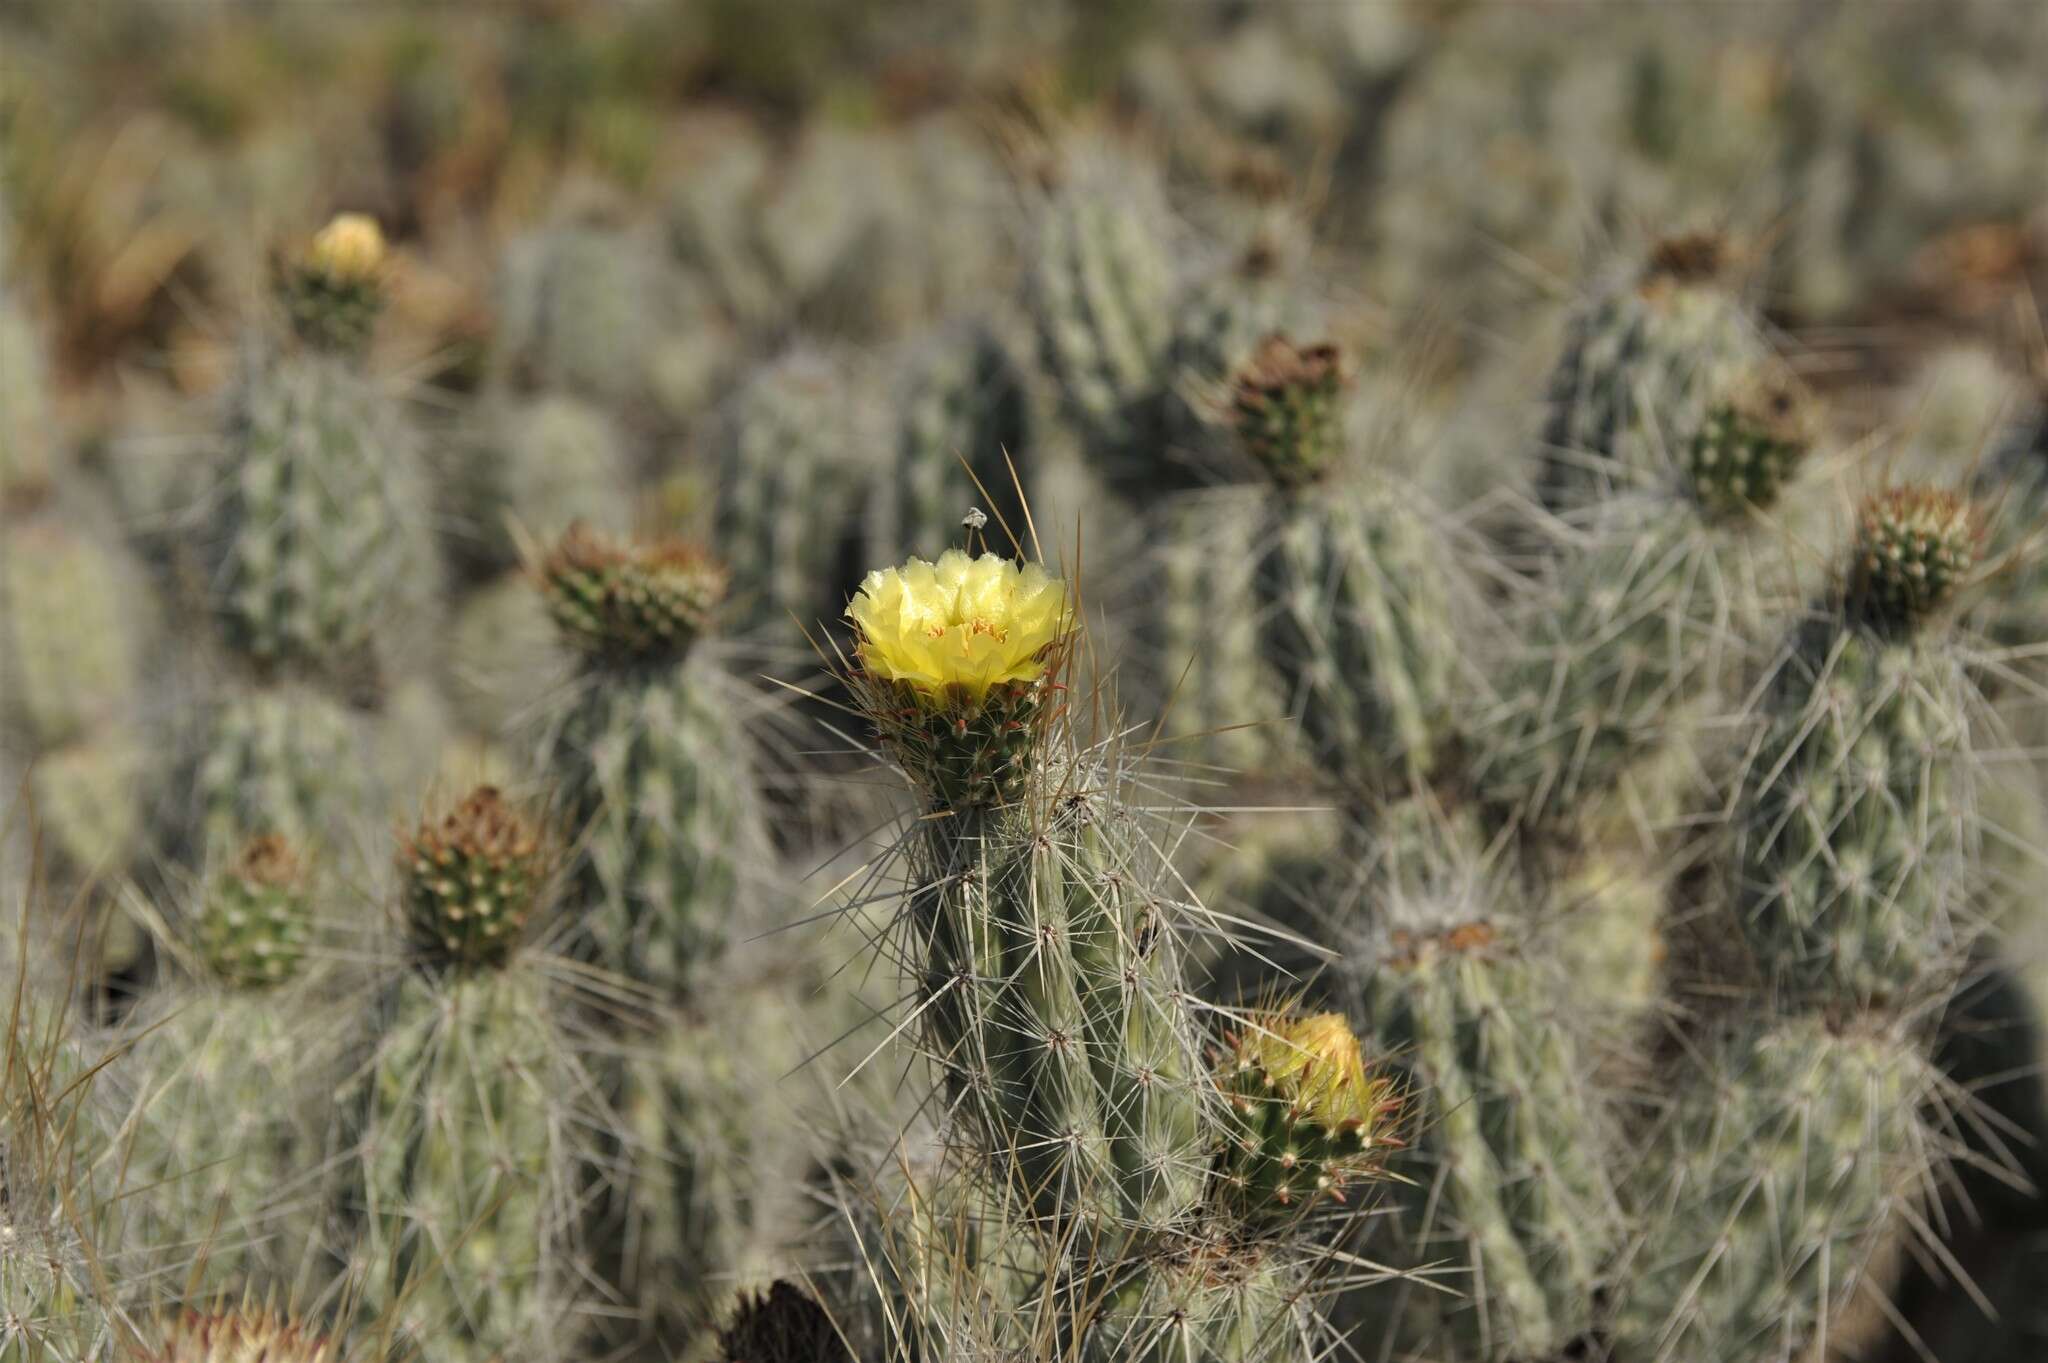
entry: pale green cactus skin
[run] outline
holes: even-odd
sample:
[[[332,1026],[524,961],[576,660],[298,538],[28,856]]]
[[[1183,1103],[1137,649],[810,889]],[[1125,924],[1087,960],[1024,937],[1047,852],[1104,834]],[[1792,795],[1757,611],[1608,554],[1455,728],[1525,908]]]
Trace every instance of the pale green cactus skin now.
[[[1045,204],[1038,227],[1038,257],[1026,293],[1037,330],[1041,361],[1058,386],[1063,408],[1084,439],[1091,460],[1114,488],[1143,488],[1159,473],[1159,453],[1150,447],[1157,399],[1165,382],[1174,322],[1174,281],[1157,185],[1135,166],[1116,182],[1104,183],[1105,176],[1080,175]]]
[[[106,1056],[92,1051],[72,1018],[46,1002],[18,976],[7,1006],[11,1029],[4,1044],[4,1086],[0,1086],[0,1116],[6,1136],[0,1147],[0,1307],[0,1363],[110,1363],[116,1356],[117,1331],[107,1276],[109,1264],[84,1237],[99,1235],[107,1218],[100,1178],[117,1137],[118,1107],[106,1100],[100,1081]]]
[[[233,1292],[250,1283],[285,1282],[327,1243],[325,1223],[334,1192],[335,1090],[341,1077],[338,1050],[326,1038],[345,1034],[339,1026],[320,1031],[308,1026],[311,1001],[302,989],[231,989],[210,981],[170,994],[162,1017],[153,1017],[120,1065],[133,1079],[133,1125],[126,1147],[125,1238],[163,1257],[162,1272],[184,1275],[204,1248],[204,1287]]]
[[[486,417],[486,431],[468,454],[460,512],[465,525],[467,555],[483,568],[506,568],[517,560],[512,525],[546,543],[578,519],[612,533],[630,529],[633,511],[627,456],[614,424],[602,410],[568,395],[550,394],[524,400],[508,399]]]
[[[484,1363],[500,1357],[551,1357],[573,1330],[565,1296],[574,1258],[574,1229],[568,1204],[575,1097],[587,1082],[552,1017],[547,994],[532,970],[517,961],[509,968],[435,979],[416,974],[395,985],[383,1008],[387,1021],[363,1088],[363,1205],[373,1272],[365,1294],[373,1310],[392,1312],[404,1335],[426,1341],[455,1363]]]
[[[119,554],[52,517],[8,527],[0,548],[0,635],[6,649],[0,672],[4,711],[38,748],[60,746],[129,714],[137,687],[146,620],[137,617],[138,587]]]
[[[1079,1356],[1094,1363],[1140,1360],[1144,1363],[1278,1363],[1303,1356],[1307,1341],[1306,1268],[1284,1250],[1216,1244],[1166,1248],[1111,1299],[1106,1308],[1090,1323]]]
[[[1644,1221],[1611,1332],[1624,1357],[1658,1363],[1707,1357],[1755,1359],[1778,1363],[1800,1358],[1842,1308],[1886,1242],[1906,1232],[1916,1199],[1929,1183],[1936,1142],[1922,1111],[1938,1080],[1912,1042],[1858,1026],[1842,1032],[1815,1018],[1759,1025],[1729,1039],[1686,1093],[1645,1173]]]
[[[1689,501],[1636,497],[1611,504],[1589,542],[1565,563],[1505,666],[1498,711],[1481,721],[1487,740],[1480,775],[1489,796],[1535,825],[1569,820],[1672,734],[1672,716],[1726,678],[1726,668],[1741,657],[1741,624],[1762,605],[1736,559],[1720,557],[1714,538]]]
[[[541,712],[567,673],[568,665],[545,604],[526,574],[514,571],[472,591],[456,607],[448,636],[447,695],[459,721],[482,736],[514,734]]]
[[[729,618],[735,632],[802,642],[796,625],[815,631],[816,621],[836,619],[845,604],[840,566],[850,526],[857,534],[860,502],[867,490],[861,463],[870,453],[859,446],[868,436],[854,415],[855,395],[835,364],[815,354],[799,353],[759,371],[739,394],[730,418],[720,465],[716,517],[716,545],[731,572],[734,586]]]
[[[534,233],[510,246],[500,287],[500,341],[507,380],[523,389],[570,394],[612,411],[633,411],[651,400],[655,369],[670,338],[686,329],[695,311],[688,280],[668,263],[658,243],[632,231],[591,223],[571,223]]]
[[[1201,1192],[1203,1072],[1192,1016],[1180,989],[1179,945],[1162,913],[1165,871],[1136,828],[1130,811],[1101,794],[1074,797],[1055,810],[963,811],[931,822],[905,924],[926,1016],[925,1035],[995,1166],[1038,1220],[1055,1224],[1090,1212],[1141,1225],[1162,1225],[1194,1204]]]
[[[1414,1150],[1395,1164],[1416,1186],[1400,1190],[1402,1228],[1415,1264],[1450,1258],[1468,1263],[1485,1293],[1465,1301],[1438,1300],[1433,1291],[1409,1289],[1408,1312],[1444,1318],[1421,1327],[1432,1337],[1444,1331],[1492,1360],[1544,1355],[1590,1329],[1594,1293],[1625,1225],[1605,1170],[1595,1117],[1600,1104],[1587,1083],[1591,1064],[1577,1038],[1547,1015],[1565,987],[1561,973],[1517,956],[1512,943],[1494,951],[1472,952],[1425,944],[1412,965],[1379,971],[1370,994],[1375,1042],[1408,1056],[1417,1096],[1429,1105]]]
[[[206,494],[197,548],[210,608],[231,648],[258,664],[347,676],[361,668],[398,601],[419,601],[430,578],[420,516],[424,501],[412,435],[402,415],[383,392],[348,360],[305,352],[254,358],[231,398],[214,485]]]
[[[728,936],[746,859],[766,848],[744,735],[734,723],[734,707],[745,702],[727,694],[708,659],[694,658],[678,667],[589,671],[566,689],[545,741],[546,764],[559,782],[569,826],[578,830],[579,855],[573,877],[589,941],[604,966],[677,996],[717,957]]]
[[[1613,1118],[1595,1079],[1591,1021],[1573,1008],[1578,992],[1559,959],[1512,909],[1517,892],[1510,879],[1488,868],[1472,821],[1443,819],[1410,803],[1387,812],[1376,858],[1368,863],[1377,923],[1352,965],[1364,1035],[1406,1073],[1408,1148],[1391,1161],[1393,1218],[1389,1254],[1410,1267],[1449,1262],[1469,1269],[1474,1292],[1454,1297],[1398,1280],[1361,1294],[1366,1331],[1421,1351],[1501,1361],[1549,1356],[1592,1329],[1597,1298],[1627,1229],[1609,1170],[1616,1149]]]
[[[946,330],[917,358],[898,404],[897,467],[894,476],[877,480],[872,496],[869,562],[898,562],[913,555],[935,561],[945,549],[964,543],[963,518],[970,509],[1000,510],[1007,519],[1017,503],[1019,482],[1030,489],[1030,404],[1017,366],[993,330],[977,325]],[[1001,541],[993,514],[986,532]]]
[[[112,1334],[106,1317],[80,1279],[85,1270],[60,1222],[45,1227],[9,1217],[0,1217],[0,1363],[99,1363],[112,1357]]]
[[[628,1056],[621,1119],[631,1150],[630,1226],[624,1238],[637,1260],[626,1266],[628,1296],[667,1318],[712,1312],[745,1283],[732,1277],[758,1270],[790,1232],[792,1192],[801,1176],[788,1157],[791,1145],[777,1137],[783,1115],[775,1110],[776,1081],[807,1059],[795,1044],[794,1018],[774,994],[754,987],[722,995],[716,1022],[693,1021],[665,1028],[649,1051]],[[744,1049],[732,1045],[734,1035],[749,1038]]]
[[[65,865],[84,875],[115,871],[127,866],[143,836],[142,792],[150,766],[145,751],[125,729],[116,728],[39,756],[30,775],[36,820]]]
[[[1706,403],[1730,380],[1768,357],[1768,348],[1751,313],[1736,294],[1716,282],[1658,279],[1628,282],[1594,299],[1572,322],[1565,352],[1552,374],[1538,490],[1546,508],[1569,516],[1620,490],[1640,489],[1661,480],[1675,453],[1685,448],[1705,415]]]
[[[1290,747],[1285,684],[1268,651],[1257,572],[1267,530],[1268,500],[1262,489],[1234,488],[1178,495],[1151,514],[1150,555],[1157,569],[1142,584],[1149,610],[1140,632],[1151,660],[1145,684],[1164,711],[1166,743],[1160,750],[1163,759],[1244,772],[1267,770],[1285,762]]]
[[[52,415],[48,398],[47,367],[41,341],[31,318],[17,301],[0,289],[0,505],[39,495],[48,488],[51,472]]]
[[[1462,669],[1454,591],[1442,551],[1443,539],[1414,497],[1371,481],[1354,488],[1320,488],[1278,499],[1257,575],[1268,655],[1286,683],[1290,713],[1298,714],[1301,737],[1320,765],[1353,786],[1397,791],[1432,771],[1448,732],[1449,706]]]
[[[210,716],[194,772],[190,816],[197,819],[195,856],[228,857],[251,837],[280,832],[302,846],[320,844],[346,828],[350,821],[373,811],[375,798],[363,727],[358,717],[324,694],[307,686],[285,686],[238,691],[223,698]]]
[[[1739,809],[1736,905],[1745,937],[1770,982],[1801,1002],[1855,1005],[1908,999],[1955,968],[1967,926],[1963,919],[1975,838],[1973,770],[1967,759],[1970,683],[1956,649],[1936,635],[1897,640],[1856,625],[1840,629],[1823,622],[1793,641],[1768,691],[1761,744],[1750,758]]]

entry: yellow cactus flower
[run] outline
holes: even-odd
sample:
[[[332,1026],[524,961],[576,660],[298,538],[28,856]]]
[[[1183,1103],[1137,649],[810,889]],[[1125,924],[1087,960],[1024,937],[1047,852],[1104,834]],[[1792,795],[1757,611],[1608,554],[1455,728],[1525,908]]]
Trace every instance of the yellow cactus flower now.
[[[382,266],[385,254],[385,239],[377,222],[367,214],[345,213],[337,216],[314,237],[307,261],[313,269],[337,281],[362,281],[370,279]]]
[[[859,629],[858,655],[869,674],[933,693],[955,687],[978,699],[1000,684],[1034,681],[1048,668],[1052,648],[1071,628],[1066,585],[1034,564],[1021,565],[991,553],[975,557],[950,549],[935,564],[915,557],[902,567],[870,572],[845,611]]]
[[[1384,1077],[1369,1074],[1360,1043],[1345,1017],[1334,1012],[1303,1017],[1267,1016],[1241,1034],[1237,1042],[1237,1064],[1240,1071],[1258,1074],[1266,1094],[1284,1098],[1301,1119],[1331,1131],[1374,1127],[1384,1109],[1391,1085]]]

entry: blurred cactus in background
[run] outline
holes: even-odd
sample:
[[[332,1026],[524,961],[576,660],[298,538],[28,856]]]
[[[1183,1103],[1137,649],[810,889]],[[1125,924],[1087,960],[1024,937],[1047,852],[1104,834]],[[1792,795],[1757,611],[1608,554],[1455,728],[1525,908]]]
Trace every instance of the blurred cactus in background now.
[[[2048,13],[1995,0],[1929,6],[1165,5],[1152,0],[349,7],[18,1],[0,14],[0,951],[15,975],[0,1138],[0,1363],[1395,1363],[2032,1363],[2044,1341],[2041,1027],[2048,365],[2044,358]]]

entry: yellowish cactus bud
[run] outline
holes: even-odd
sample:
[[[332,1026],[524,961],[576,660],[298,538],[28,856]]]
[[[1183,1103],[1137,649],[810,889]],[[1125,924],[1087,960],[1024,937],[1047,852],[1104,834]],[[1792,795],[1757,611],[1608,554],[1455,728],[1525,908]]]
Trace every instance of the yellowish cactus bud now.
[[[385,238],[377,222],[366,214],[344,213],[338,215],[314,237],[307,259],[310,268],[337,282],[357,282],[371,280],[382,269],[386,251]]]

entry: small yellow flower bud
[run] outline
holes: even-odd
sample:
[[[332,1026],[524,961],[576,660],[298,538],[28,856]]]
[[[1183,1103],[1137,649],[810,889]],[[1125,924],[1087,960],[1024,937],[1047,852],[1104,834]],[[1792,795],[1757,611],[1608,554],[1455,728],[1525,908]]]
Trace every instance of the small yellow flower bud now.
[[[366,214],[344,213],[337,216],[314,237],[308,259],[310,267],[333,280],[343,282],[368,281],[381,269],[385,254],[385,239],[377,222]]]

